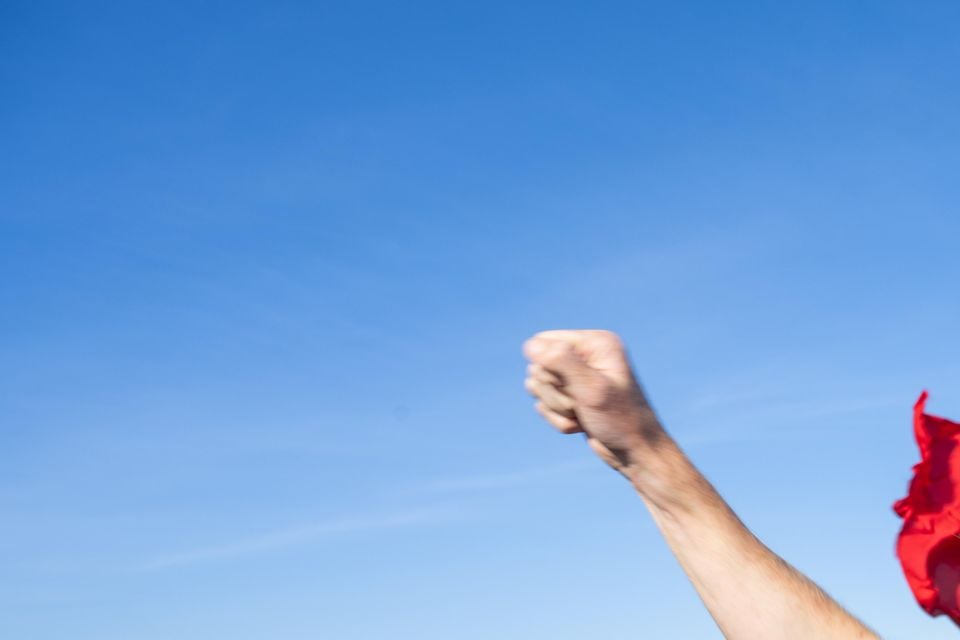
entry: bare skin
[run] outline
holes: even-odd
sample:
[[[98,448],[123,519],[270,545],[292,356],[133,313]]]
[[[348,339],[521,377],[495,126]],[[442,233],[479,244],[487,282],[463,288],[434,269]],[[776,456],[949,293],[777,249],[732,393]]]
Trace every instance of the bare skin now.
[[[663,428],[634,375],[622,343],[614,333],[595,330],[541,331],[525,343],[524,352],[530,363],[525,387],[538,400],[536,408],[549,423],[565,434],[583,433],[594,452],[631,482],[652,515],[663,536],[725,637],[731,640],[843,640],[878,639],[876,635],[846,611],[815,584],[767,548],[746,527]]]

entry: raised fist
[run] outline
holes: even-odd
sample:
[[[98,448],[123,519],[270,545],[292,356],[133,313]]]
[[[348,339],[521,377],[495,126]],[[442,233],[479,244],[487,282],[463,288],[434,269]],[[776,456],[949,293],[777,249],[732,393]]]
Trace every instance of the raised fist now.
[[[538,333],[524,343],[524,353],[530,361],[525,387],[538,401],[536,407],[546,420],[563,433],[585,433],[589,444],[599,456],[616,469],[624,472],[639,452],[647,450],[665,435],[646,399],[631,369],[627,355],[620,339],[613,332],[597,330],[559,330]]]

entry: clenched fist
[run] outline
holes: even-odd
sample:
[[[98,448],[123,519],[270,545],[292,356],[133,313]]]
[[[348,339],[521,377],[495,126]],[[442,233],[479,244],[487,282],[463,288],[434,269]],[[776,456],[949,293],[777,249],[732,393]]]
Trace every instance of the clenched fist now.
[[[524,353],[530,361],[525,387],[538,400],[536,407],[546,420],[563,433],[584,433],[591,448],[608,464],[625,474],[646,453],[654,448],[666,435],[644,395],[632,371],[623,344],[613,332],[596,330],[561,330],[537,333],[524,344]]]

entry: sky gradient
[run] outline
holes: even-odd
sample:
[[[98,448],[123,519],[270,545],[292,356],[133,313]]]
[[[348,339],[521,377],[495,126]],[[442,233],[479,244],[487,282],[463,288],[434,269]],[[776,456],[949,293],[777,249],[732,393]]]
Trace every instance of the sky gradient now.
[[[522,340],[539,329],[589,327],[619,331],[666,427],[760,537],[888,639],[958,637],[948,620],[927,618],[914,603],[892,551],[899,524],[889,505],[902,496],[917,454],[910,427],[911,403],[928,388],[931,412],[960,420],[960,262],[957,251],[960,147],[960,6],[953,2],[802,3],[332,2],[61,3],[12,1],[0,7],[0,563],[0,637],[39,640],[455,639],[720,638],[630,487],[591,456],[579,437],[558,436],[537,417],[523,388]]]

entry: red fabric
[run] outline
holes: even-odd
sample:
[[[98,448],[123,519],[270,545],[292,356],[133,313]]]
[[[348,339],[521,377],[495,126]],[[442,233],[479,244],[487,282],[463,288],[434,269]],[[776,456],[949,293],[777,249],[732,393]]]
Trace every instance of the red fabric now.
[[[945,614],[960,626],[960,532],[960,425],[943,418],[927,415],[924,410],[928,394],[924,390],[916,404],[914,410],[914,431],[921,455],[921,461],[913,467],[914,476],[910,483],[908,495],[893,505],[895,512],[905,520],[897,542],[896,550],[908,583],[921,607],[932,616]]]

